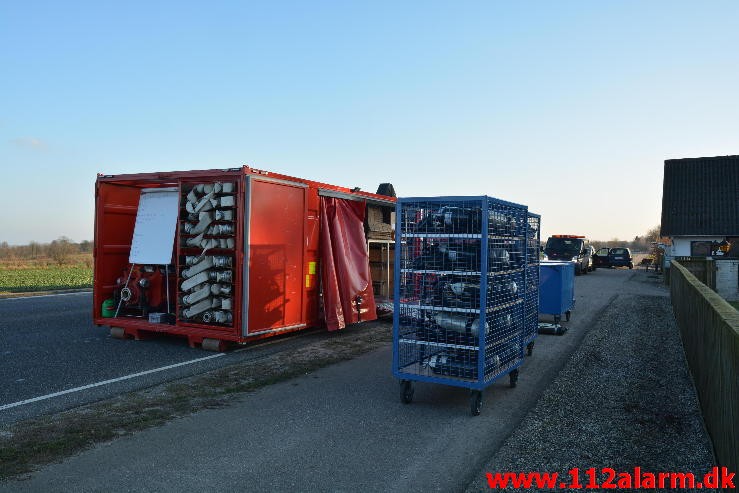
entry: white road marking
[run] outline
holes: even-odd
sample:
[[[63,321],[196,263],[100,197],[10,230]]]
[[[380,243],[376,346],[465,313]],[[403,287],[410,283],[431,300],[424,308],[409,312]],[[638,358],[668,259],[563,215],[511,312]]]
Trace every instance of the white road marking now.
[[[171,369],[227,355],[227,353],[219,353],[213,355],[153,369],[124,376],[99,382],[70,389],[45,395],[0,406],[0,411],[44,400],[97,387],[106,385],[138,377]]]
[[[0,298],[0,301],[14,300],[35,299],[39,298],[50,297],[71,296],[84,294],[87,295],[91,295],[93,291],[83,291],[79,292],[66,293],[50,294],[41,295],[23,296],[18,296],[14,297]]]

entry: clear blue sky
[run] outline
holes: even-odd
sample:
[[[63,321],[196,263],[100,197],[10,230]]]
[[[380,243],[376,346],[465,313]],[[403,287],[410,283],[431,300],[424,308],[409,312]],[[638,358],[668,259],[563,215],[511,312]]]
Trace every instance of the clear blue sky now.
[[[12,244],[51,240],[63,234],[77,240],[92,239],[94,182],[96,173],[123,173],[248,165],[296,176],[374,191],[379,182],[392,181],[400,195],[489,195],[521,203],[542,214],[543,234],[578,233],[597,239],[630,239],[659,223],[663,160],[669,158],[739,154],[739,1],[570,1],[246,2],[43,2],[10,0],[0,3],[0,162],[3,194],[0,239]]]

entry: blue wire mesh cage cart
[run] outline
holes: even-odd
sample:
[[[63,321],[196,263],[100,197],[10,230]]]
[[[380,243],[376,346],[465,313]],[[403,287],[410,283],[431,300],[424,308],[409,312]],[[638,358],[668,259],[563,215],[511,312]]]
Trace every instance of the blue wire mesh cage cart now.
[[[534,340],[538,336],[539,294],[539,270],[540,234],[541,218],[539,215],[529,212],[527,218],[527,227],[526,240],[527,256],[525,278],[525,318],[524,341],[529,356],[533,354]]]
[[[407,404],[413,400],[413,380],[470,388],[472,415],[479,414],[482,402],[481,390],[502,376],[509,375],[511,387],[515,387],[530,333],[526,325],[526,297],[534,294],[526,289],[529,218],[526,206],[484,196],[472,197],[400,198],[396,206],[396,223],[393,372],[401,381],[401,400]]]

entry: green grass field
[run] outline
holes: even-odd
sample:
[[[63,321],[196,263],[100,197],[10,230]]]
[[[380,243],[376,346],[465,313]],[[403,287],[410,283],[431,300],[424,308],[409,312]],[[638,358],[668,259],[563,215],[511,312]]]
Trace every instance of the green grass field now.
[[[15,265],[11,266],[0,264],[0,293],[17,293],[92,287],[92,268],[84,263],[76,263],[72,265]]]

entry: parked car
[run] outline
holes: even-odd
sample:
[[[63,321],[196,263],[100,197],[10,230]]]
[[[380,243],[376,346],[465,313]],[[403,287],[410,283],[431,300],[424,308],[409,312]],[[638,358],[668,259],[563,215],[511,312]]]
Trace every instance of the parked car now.
[[[609,266],[614,267],[628,267],[629,269],[633,269],[633,259],[630,250],[627,248],[611,248],[608,254],[608,258]]]
[[[609,259],[608,255],[610,250],[608,247],[603,247],[596,250],[592,257],[593,263],[593,269],[599,268],[605,268],[610,266]]]
[[[553,235],[548,239],[544,249],[545,259],[551,260],[570,261],[575,263],[575,274],[578,275],[587,273],[590,265],[591,249],[589,242],[584,236],[566,235]]]

